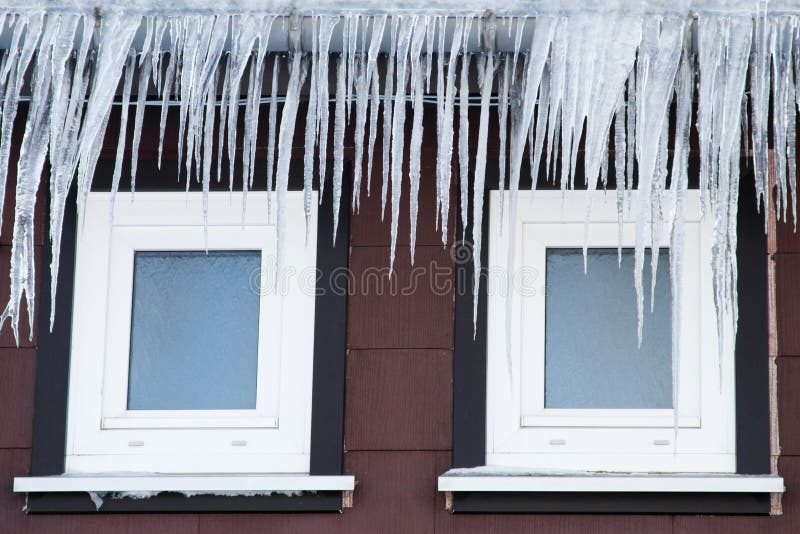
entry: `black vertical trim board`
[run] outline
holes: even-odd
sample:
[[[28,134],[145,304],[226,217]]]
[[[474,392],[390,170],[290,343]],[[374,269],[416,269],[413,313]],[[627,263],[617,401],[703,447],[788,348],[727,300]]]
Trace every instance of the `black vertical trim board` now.
[[[47,240],[43,249],[40,276],[37,347],[37,360],[35,380],[33,434],[31,457],[31,474],[35,476],[58,475],[64,472],[65,461],[67,414],[71,329],[75,258],[76,214],[76,195],[74,186],[67,198],[64,215],[56,300],[56,316],[52,332],[50,330],[50,314],[53,304],[50,297],[51,283],[49,268],[52,260],[51,248]],[[49,216],[46,220],[45,235],[49,235]]]
[[[333,205],[332,194],[324,195],[318,214],[317,241],[317,262],[318,276],[315,306],[315,318],[310,471],[310,475],[340,475],[343,471],[343,435],[346,344],[347,293],[347,276],[341,276],[348,266],[349,254],[350,189],[349,180],[343,180],[336,241],[332,242],[333,230]],[[351,176],[347,171],[344,176]]]
[[[332,243],[333,217],[332,187],[324,197],[318,212],[317,245],[317,296],[315,302],[310,475],[341,475],[343,471],[343,442],[347,291],[346,278],[335,274],[347,268],[349,258],[350,174],[348,166],[343,184],[336,243]],[[65,466],[69,365],[76,242],[76,194],[74,186],[66,204],[62,236],[56,305],[56,320],[52,334],[49,328],[50,305],[50,286],[49,267],[51,260],[49,243],[44,247],[40,281],[41,308],[38,319],[38,340],[31,465],[31,475],[38,476],[63,474]],[[341,511],[342,499],[340,492],[316,492],[293,497],[276,494],[270,496],[232,497],[207,495],[188,498],[178,494],[163,493],[145,500],[107,499],[100,512],[294,511]],[[86,493],[42,493],[28,495],[27,513],[46,513],[97,512]],[[175,179],[175,161],[166,161],[161,172],[154,162],[143,160],[139,165],[138,190],[185,191],[185,184]],[[114,163],[99,162],[92,190],[109,190]],[[289,182],[289,190],[302,190],[302,174],[293,165]],[[227,190],[227,183],[214,182],[211,190]],[[200,184],[192,182],[189,190],[199,190]],[[126,190],[129,183],[123,180],[120,190]]]
[[[487,277],[482,276],[479,290],[477,324],[473,322],[473,291],[474,271],[472,242],[458,239],[455,244],[456,278],[454,341],[453,397],[452,464],[455,469],[485,465],[486,407],[487,323]],[[481,251],[481,265],[486,266],[488,262],[488,229],[489,217],[485,211],[481,226],[484,239]],[[459,217],[456,236],[463,236],[463,226]],[[472,213],[472,199],[470,198],[470,213]],[[472,190],[471,180],[468,188]]]
[[[757,213],[754,180],[751,173],[744,173],[740,182],[737,222],[738,231],[737,254],[738,278],[738,329],[735,348],[736,441],[737,453],[737,474],[766,474],[770,473],[768,344],[767,297],[767,243],[764,228],[764,215]]]
[[[767,289],[767,251],[763,217],[756,209],[753,177],[743,160],[737,220],[738,228],[737,248],[739,324],[735,347],[737,474],[766,474],[770,473],[769,430]],[[477,329],[473,340],[472,257],[466,262],[456,262],[458,290],[455,301],[455,334],[452,466],[456,468],[485,465],[487,355],[486,350],[486,284],[482,283],[479,298]],[[755,495],[716,494],[698,502],[707,502],[707,508],[698,508],[673,495],[650,494],[647,499],[638,497],[627,506],[589,495],[580,500],[573,494],[521,493],[454,493],[453,510],[468,512],[552,512],[575,513],[583,506],[587,512],[634,512],[659,511],[663,513],[769,513],[769,499]],[[482,247],[482,266],[488,266],[489,233],[489,191],[499,189],[496,166],[491,160],[487,168]],[[693,158],[690,162],[690,187],[697,189],[698,164]],[[456,244],[458,256],[471,253],[471,242]],[[542,169],[537,184],[538,189],[551,189],[558,186],[545,181]],[[522,179],[519,189],[530,189],[530,180]],[[529,176],[524,167],[522,177]]]

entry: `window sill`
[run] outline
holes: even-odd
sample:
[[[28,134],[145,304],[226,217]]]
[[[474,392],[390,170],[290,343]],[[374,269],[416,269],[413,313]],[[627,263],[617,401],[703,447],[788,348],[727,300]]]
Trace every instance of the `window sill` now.
[[[477,471],[473,474],[466,474],[471,470],[453,469],[438,477],[438,490],[444,492],[478,491],[483,492],[630,492],[747,493],[784,493],[783,478],[775,475],[706,474],[618,474],[596,473],[544,474],[532,474],[492,473],[487,470]]]
[[[72,475],[66,474],[55,476],[29,477],[15,477],[14,482],[14,492],[36,493],[47,492],[76,492],[156,494],[163,492],[177,492],[194,495],[205,494],[222,494],[226,495],[310,492],[323,491],[353,491],[355,484],[355,476],[266,475],[209,475]]]
[[[438,478],[438,490],[445,493],[446,509],[454,513],[640,513],[657,514],[740,514],[767,515],[771,513],[771,497],[785,492],[783,479],[775,475],[700,474],[621,474],[562,472],[540,473],[480,467],[471,469],[455,469],[447,472]]]
[[[311,512],[338,511],[350,505],[355,484],[355,476],[263,475],[85,475],[65,474],[56,476],[18,477],[14,479],[14,492],[28,494],[26,509],[28,513],[201,512]]]

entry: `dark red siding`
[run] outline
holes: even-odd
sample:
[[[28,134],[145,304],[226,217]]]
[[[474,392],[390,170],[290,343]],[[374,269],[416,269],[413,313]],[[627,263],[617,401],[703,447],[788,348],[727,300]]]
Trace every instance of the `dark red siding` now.
[[[22,512],[24,497],[10,492],[12,477],[29,471],[35,350],[15,347],[7,324],[0,334],[0,370],[0,481],[0,532],[30,532],[176,533],[349,532],[366,533],[499,532],[536,532],[559,534],[590,532],[644,532],[648,534],[710,532],[724,534],[764,532],[785,533],[800,532],[800,342],[800,238],[782,227],[778,233],[777,282],[780,355],[778,359],[781,444],[784,448],[779,468],[787,483],[783,517],[634,516],[626,515],[453,515],[445,510],[444,496],[436,491],[436,477],[450,467],[453,340],[453,262],[448,248],[443,248],[435,224],[433,192],[436,153],[430,138],[435,131],[435,120],[427,121],[420,212],[415,265],[409,265],[407,189],[403,191],[395,277],[390,284],[385,278],[389,260],[389,205],[384,222],[380,222],[381,177],[379,139],[370,198],[362,197],[361,211],[351,221],[351,266],[357,281],[348,308],[348,350],[345,427],[345,470],[358,478],[352,506],[341,514],[219,514],[27,516]],[[7,199],[0,241],[0,280],[7,280],[12,201]],[[145,157],[153,158],[156,135],[143,135]],[[454,195],[449,226],[452,235],[455,229],[456,200]],[[0,282],[0,303],[6,302],[8,287]],[[39,220],[37,243],[42,244],[42,216]],[[27,331],[23,330],[22,346],[27,344]],[[47,275],[44,266],[36,274]],[[376,276],[361,276],[368,270]]]

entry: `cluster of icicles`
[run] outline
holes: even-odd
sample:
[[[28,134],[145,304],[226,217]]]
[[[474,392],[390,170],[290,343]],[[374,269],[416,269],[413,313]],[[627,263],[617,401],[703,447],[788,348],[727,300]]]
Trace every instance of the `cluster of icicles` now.
[[[119,185],[134,75],[138,73],[133,123],[132,176],[134,180],[147,89],[153,85],[164,103],[161,112],[161,143],[170,99],[180,102],[178,153],[186,180],[199,179],[207,193],[215,165],[217,178],[222,175],[221,156],[226,145],[231,162],[235,159],[237,117],[244,105],[243,172],[245,193],[256,178],[256,134],[268,135],[267,185],[276,192],[280,258],[292,141],[303,87],[310,102],[305,120],[305,211],[311,210],[311,185],[316,172],[322,190],[330,181],[337,218],[342,190],[345,125],[353,124],[355,151],[353,207],[358,208],[362,177],[360,161],[367,160],[366,186],[368,191],[380,115],[383,131],[381,196],[390,207],[392,242],[390,264],[394,262],[402,181],[409,180],[412,262],[418,204],[423,113],[436,111],[437,137],[436,207],[443,243],[446,239],[451,182],[456,179],[462,225],[483,219],[489,115],[498,101],[501,185],[510,191],[507,208],[514,217],[523,155],[528,153],[533,177],[543,164],[552,177],[558,164],[562,188],[572,187],[583,132],[588,217],[593,189],[606,183],[609,157],[614,159],[617,204],[621,215],[626,191],[633,189],[635,160],[637,164],[635,282],[639,315],[643,313],[642,275],[646,246],[669,246],[673,297],[673,352],[679,347],[679,319],[689,141],[695,99],[700,144],[702,208],[714,220],[713,265],[718,327],[736,328],[736,223],[740,151],[752,149],[757,194],[763,203],[768,181],[768,107],[772,100],[778,211],[795,210],[795,107],[800,99],[792,72],[800,72],[798,17],[766,14],[684,16],[601,13],[515,18],[511,51],[493,51],[494,19],[477,16],[445,17],[427,14],[312,16],[312,49],[288,51],[284,67],[276,60],[271,73],[264,73],[270,32],[279,17],[270,15],[137,16],[111,10],[100,16],[63,13],[0,14],[0,26],[12,36],[0,66],[2,124],[0,134],[0,196],[5,192],[14,120],[26,80],[30,80],[30,100],[17,170],[10,299],[0,320],[10,319],[16,335],[23,294],[32,313],[34,297],[33,213],[45,161],[49,154],[51,269],[54,296],[66,195],[77,178],[79,214],[86,200],[110,115],[119,112],[121,124],[112,196]],[[479,74],[480,106],[477,150],[472,157],[467,140],[470,67]],[[264,75],[272,77],[268,132],[257,132]],[[288,68],[289,79],[278,124],[277,69]],[[476,273],[480,272],[481,224],[471,225]],[[329,53],[334,29],[343,35],[342,52]],[[668,237],[655,232],[646,244],[647,227],[659,228],[664,221],[670,230]],[[328,142],[333,142],[333,176],[326,176]],[[469,35],[483,35],[481,52],[467,46]],[[328,94],[329,68],[335,69],[335,92]],[[140,25],[145,30],[143,45],[132,48]],[[422,99],[434,86],[435,110]],[[673,100],[677,111],[671,128],[668,114]],[[382,77],[376,67],[380,57],[388,65]],[[405,136],[407,112],[412,113],[409,139]],[[457,153],[457,173],[450,170],[454,149]],[[113,106],[120,83],[122,106]],[[387,55],[381,47],[385,35],[391,45]],[[662,212],[660,199],[666,195],[671,201]],[[211,156],[214,143],[220,148],[216,162]],[[668,170],[668,144],[674,149]],[[513,266],[514,247],[507,252]],[[608,150],[611,133],[615,150]],[[474,208],[467,214],[471,194]]]

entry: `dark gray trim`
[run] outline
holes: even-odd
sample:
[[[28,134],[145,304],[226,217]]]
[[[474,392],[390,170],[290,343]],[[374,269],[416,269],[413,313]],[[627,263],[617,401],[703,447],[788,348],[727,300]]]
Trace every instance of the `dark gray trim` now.
[[[453,495],[453,513],[624,513],[647,514],[738,514],[743,515],[768,514],[770,510],[770,495],[761,493],[624,493],[588,492],[564,493],[531,493],[461,492]]]
[[[737,451],[737,474],[766,474],[770,472],[769,427],[766,239],[763,216],[756,211],[753,176],[743,163],[739,197],[737,254],[739,303],[739,328],[735,346]],[[557,512],[698,513],[769,514],[769,496],[731,493],[709,494],[691,494],[691,499],[680,494],[651,494],[648,499],[637,493],[611,494],[618,500],[602,498],[595,493],[460,493],[454,493],[454,511],[485,512]],[[475,342],[472,342],[472,263],[456,264],[459,290],[455,300],[455,333],[452,464],[454,468],[485,465],[486,405],[486,298],[484,282],[479,297],[479,312]],[[499,189],[496,162],[490,162],[487,169],[486,192]],[[487,265],[486,252],[489,248],[488,209],[484,209],[483,222],[482,265]],[[690,162],[690,187],[697,189],[698,162],[694,158]],[[537,189],[551,189],[558,186],[547,182],[542,170],[537,183]],[[530,179],[521,181],[520,189],[530,189]],[[609,188],[613,188],[613,167],[609,172]],[[662,502],[660,510],[649,512],[647,507],[655,507]],[[470,242],[456,245],[470,251]],[[522,176],[528,176],[527,167],[523,165]],[[461,286],[462,278],[470,282]]]
[[[310,475],[341,475],[343,471],[343,434],[345,371],[347,286],[335,287],[331,284],[346,284],[347,277],[335,277],[336,272],[348,268],[350,195],[346,185],[342,194],[336,245],[331,241],[333,213],[331,189],[324,196],[318,214],[317,245],[317,266],[319,270],[315,308],[314,354]],[[49,331],[50,300],[49,266],[51,261],[49,242],[44,248],[40,285],[41,305],[38,320],[38,340],[31,467],[31,474],[35,476],[63,474],[66,448],[67,400],[76,239],[76,196],[74,186],[66,204],[61,250],[61,262],[56,303],[58,309],[53,333]],[[148,499],[109,499],[99,512],[298,511],[341,511],[342,492],[320,492],[290,498],[283,495],[249,497],[200,496],[187,498],[179,494],[161,494]],[[27,513],[85,512],[94,514],[97,510],[86,493],[28,494]],[[184,191],[186,186],[175,178],[176,161],[164,161],[160,171],[153,161],[142,160],[139,164],[137,191]],[[109,190],[114,163],[102,161],[97,168],[93,190]],[[290,176],[289,190],[302,190],[302,170],[293,166]],[[227,182],[212,185],[213,190],[227,190]],[[193,181],[189,190],[198,190],[200,185]],[[120,190],[127,190],[128,184],[123,180]]]
[[[49,268],[52,260],[51,248],[47,242],[43,248],[40,275],[37,347],[37,358],[34,400],[33,435],[31,457],[31,476],[57,475],[64,473],[65,459],[71,328],[74,276],[76,224],[76,196],[74,187],[65,205],[56,300],[56,317],[51,333],[49,323],[52,304],[50,296],[51,288]],[[49,235],[49,217],[46,217],[45,235]]]
[[[736,445],[737,451],[737,474],[770,474],[770,464],[768,319],[767,244],[764,229],[764,216],[757,213],[754,179],[747,173],[741,178],[737,222],[738,231],[737,254],[738,278],[738,333],[735,346]]]
[[[336,241],[332,242],[333,228],[333,203],[331,194],[325,195],[319,210],[317,232],[317,267],[319,275],[315,305],[315,319],[312,408],[310,475],[341,475],[343,471],[343,432],[345,389],[347,297],[347,276],[336,276],[340,273],[346,274],[349,257],[349,226],[351,198],[349,180],[343,180]]]
[[[176,512],[199,513],[234,512],[340,512],[342,508],[342,492],[307,493],[297,496],[276,495],[262,496],[228,496],[202,495],[187,497],[181,494],[167,492],[145,499],[104,497],[102,506],[98,510],[88,493],[46,493],[28,494],[27,512],[41,514],[56,513],[60,514],[87,513],[159,513]]]

